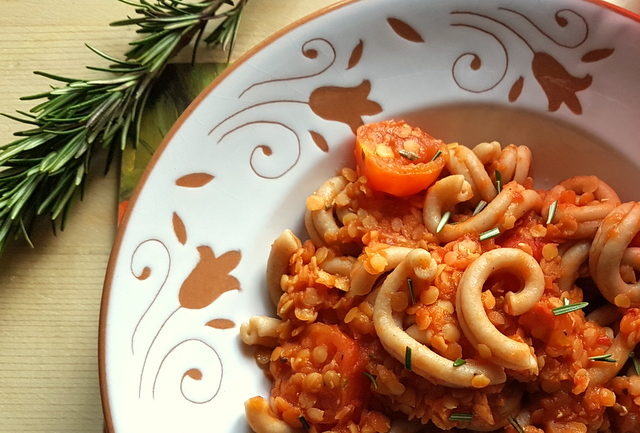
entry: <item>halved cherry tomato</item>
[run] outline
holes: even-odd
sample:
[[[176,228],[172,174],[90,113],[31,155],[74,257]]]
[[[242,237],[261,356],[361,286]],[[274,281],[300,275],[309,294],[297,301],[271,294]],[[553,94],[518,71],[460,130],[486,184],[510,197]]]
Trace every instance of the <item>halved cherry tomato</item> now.
[[[411,126],[403,121],[390,120],[381,122],[368,124],[359,127],[356,134],[356,142],[354,151],[358,173],[367,177],[368,183],[372,189],[388,193],[399,197],[411,195],[423,190],[435,182],[445,164],[445,158],[440,156],[432,160],[439,150],[445,151],[444,143],[431,136],[419,128]]]

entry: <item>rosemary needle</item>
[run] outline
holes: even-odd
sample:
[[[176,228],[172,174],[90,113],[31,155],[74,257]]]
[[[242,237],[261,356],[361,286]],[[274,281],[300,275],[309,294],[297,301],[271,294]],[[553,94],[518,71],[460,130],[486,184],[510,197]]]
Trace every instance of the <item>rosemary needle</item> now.
[[[75,197],[82,194],[96,153],[105,153],[107,169],[118,150],[137,143],[141,117],[148,95],[170,58],[176,54],[195,37],[197,47],[208,21],[215,20],[218,24],[203,42],[231,51],[242,11],[248,0],[202,0],[198,2],[186,2],[182,0],[117,0],[135,8],[137,16],[113,23],[112,26],[134,26],[143,37],[130,43],[131,48],[120,58],[109,55],[92,46],[86,46],[98,56],[110,63],[107,67],[88,67],[110,74],[101,79],[87,80],[64,77],[44,72],[35,73],[58,82],[49,91],[21,98],[25,100],[43,100],[26,113],[18,112],[19,116],[9,115],[4,116],[28,125],[29,129],[15,133],[17,140],[0,146],[0,253],[4,250],[9,240],[21,236],[28,240],[29,230],[38,217],[48,216],[55,227],[64,228],[65,219]]]
[[[448,419],[451,421],[471,421],[473,418],[473,414],[469,413],[454,413],[450,415]]]
[[[588,358],[589,360],[594,361],[607,362],[612,363],[616,363],[617,361],[616,359],[612,358],[612,354],[602,354],[604,355],[593,356]]]
[[[453,367],[459,367],[465,364],[466,364],[466,362],[465,360],[461,358],[457,358],[454,362],[453,360]]]
[[[557,316],[561,315],[580,310],[584,308],[589,305],[588,302],[577,302],[579,303],[570,304],[555,308],[551,310],[553,314],[553,315]]]
[[[370,373],[365,371],[364,373],[363,371],[363,375],[369,379],[371,383],[374,390],[377,390],[378,388],[377,377],[374,375]]]
[[[446,211],[442,216],[440,221],[436,229],[436,233],[440,233],[441,231],[448,222],[451,216],[451,212],[450,211]]]
[[[474,216],[480,213],[486,207],[488,203],[485,201],[481,200],[477,205],[473,212],[472,216]]]
[[[479,239],[481,241],[487,240],[496,237],[500,235],[501,233],[499,228],[496,227],[492,229],[487,231],[480,234]]]
[[[407,278],[407,284],[410,297],[411,305],[414,305],[416,302],[415,292],[413,280],[411,278]]]
[[[407,346],[405,350],[405,368],[410,371],[412,370],[412,350],[411,348]]]

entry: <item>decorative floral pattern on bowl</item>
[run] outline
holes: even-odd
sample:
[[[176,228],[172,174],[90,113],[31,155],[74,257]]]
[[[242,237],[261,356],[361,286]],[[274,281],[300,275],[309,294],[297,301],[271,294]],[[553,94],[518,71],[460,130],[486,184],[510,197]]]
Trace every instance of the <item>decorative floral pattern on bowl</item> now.
[[[351,145],[356,128],[365,122],[391,118],[407,118],[444,140],[517,142],[532,147],[543,164],[537,169],[543,182],[565,178],[577,171],[598,174],[624,193],[635,188],[629,171],[640,167],[640,84],[640,24],[636,18],[593,1],[465,0],[348,1],[312,16],[276,35],[214,82],[182,117],[149,167],[117,238],[107,274],[101,324],[101,378],[108,425],[113,432],[246,432],[242,402],[253,395],[268,393],[268,381],[238,337],[238,325],[251,316],[271,311],[263,279],[270,243],[284,228],[293,227],[303,237],[302,216],[305,199],[322,181],[340,167],[351,164]]]

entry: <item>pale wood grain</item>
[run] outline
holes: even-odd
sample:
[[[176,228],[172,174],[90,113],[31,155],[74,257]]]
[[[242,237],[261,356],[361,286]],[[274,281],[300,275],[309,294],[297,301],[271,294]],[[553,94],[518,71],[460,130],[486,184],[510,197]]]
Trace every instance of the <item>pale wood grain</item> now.
[[[105,267],[115,231],[116,177],[113,170],[107,177],[93,177],[84,202],[76,206],[65,232],[54,238],[46,224],[39,227],[33,237],[38,249],[33,250],[21,244],[12,246],[0,260],[0,432],[95,433],[103,431],[97,376],[97,333],[99,306]],[[131,30],[109,27],[107,23],[125,17],[130,8],[113,0],[2,0],[0,19],[0,111],[7,112],[31,107],[29,103],[17,101],[20,96],[39,92],[46,87],[47,81],[30,73],[35,69],[87,78],[96,75],[82,69],[83,65],[96,64],[96,59],[82,44],[88,42],[110,53],[118,54],[124,52]],[[331,0],[251,0],[244,16],[234,58],[276,30],[307,13],[330,4]],[[0,118],[0,143],[7,143],[16,127],[15,123]],[[202,50],[199,60],[224,59],[221,55]],[[640,0],[618,0],[622,4],[640,12]],[[185,53],[179,58],[186,59],[190,54]]]

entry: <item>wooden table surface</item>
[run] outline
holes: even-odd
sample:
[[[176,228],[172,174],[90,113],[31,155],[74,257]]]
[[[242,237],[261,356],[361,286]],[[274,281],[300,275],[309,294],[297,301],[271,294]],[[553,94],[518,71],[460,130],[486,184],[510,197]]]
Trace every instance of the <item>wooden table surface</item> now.
[[[84,201],[76,205],[64,232],[53,237],[48,223],[38,227],[33,237],[36,250],[20,244],[13,244],[0,259],[0,433],[18,432],[83,433],[101,432],[103,427],[97,370],[97,340],[99,307],[104,273],[115,231],[117,180],[115,168],[105,177],[96,175],[91,181]],[[29,104],[18,100],[20,96],[41,92],[47,85],[48,81],[32,74],[33,69],[65,75],[95,77],[83,65],[100,63],[82,44],[86,42],[115,55],[123,53],[133,32],[123,28],[110,28],[107,24],[131,13],[130,7],[115,0],[2,0],[0,19],[0,112],[31,108]],[[330,4],[332,0],[250,0],[240,30],[234,58],[284,25],[312,11]],[[19,124],[0,118],[0,143],[8,143]],[[618,4],[640,12],[640,0],[615,0]],[[200,59],[216,59],[214,54],[203,50]]]

